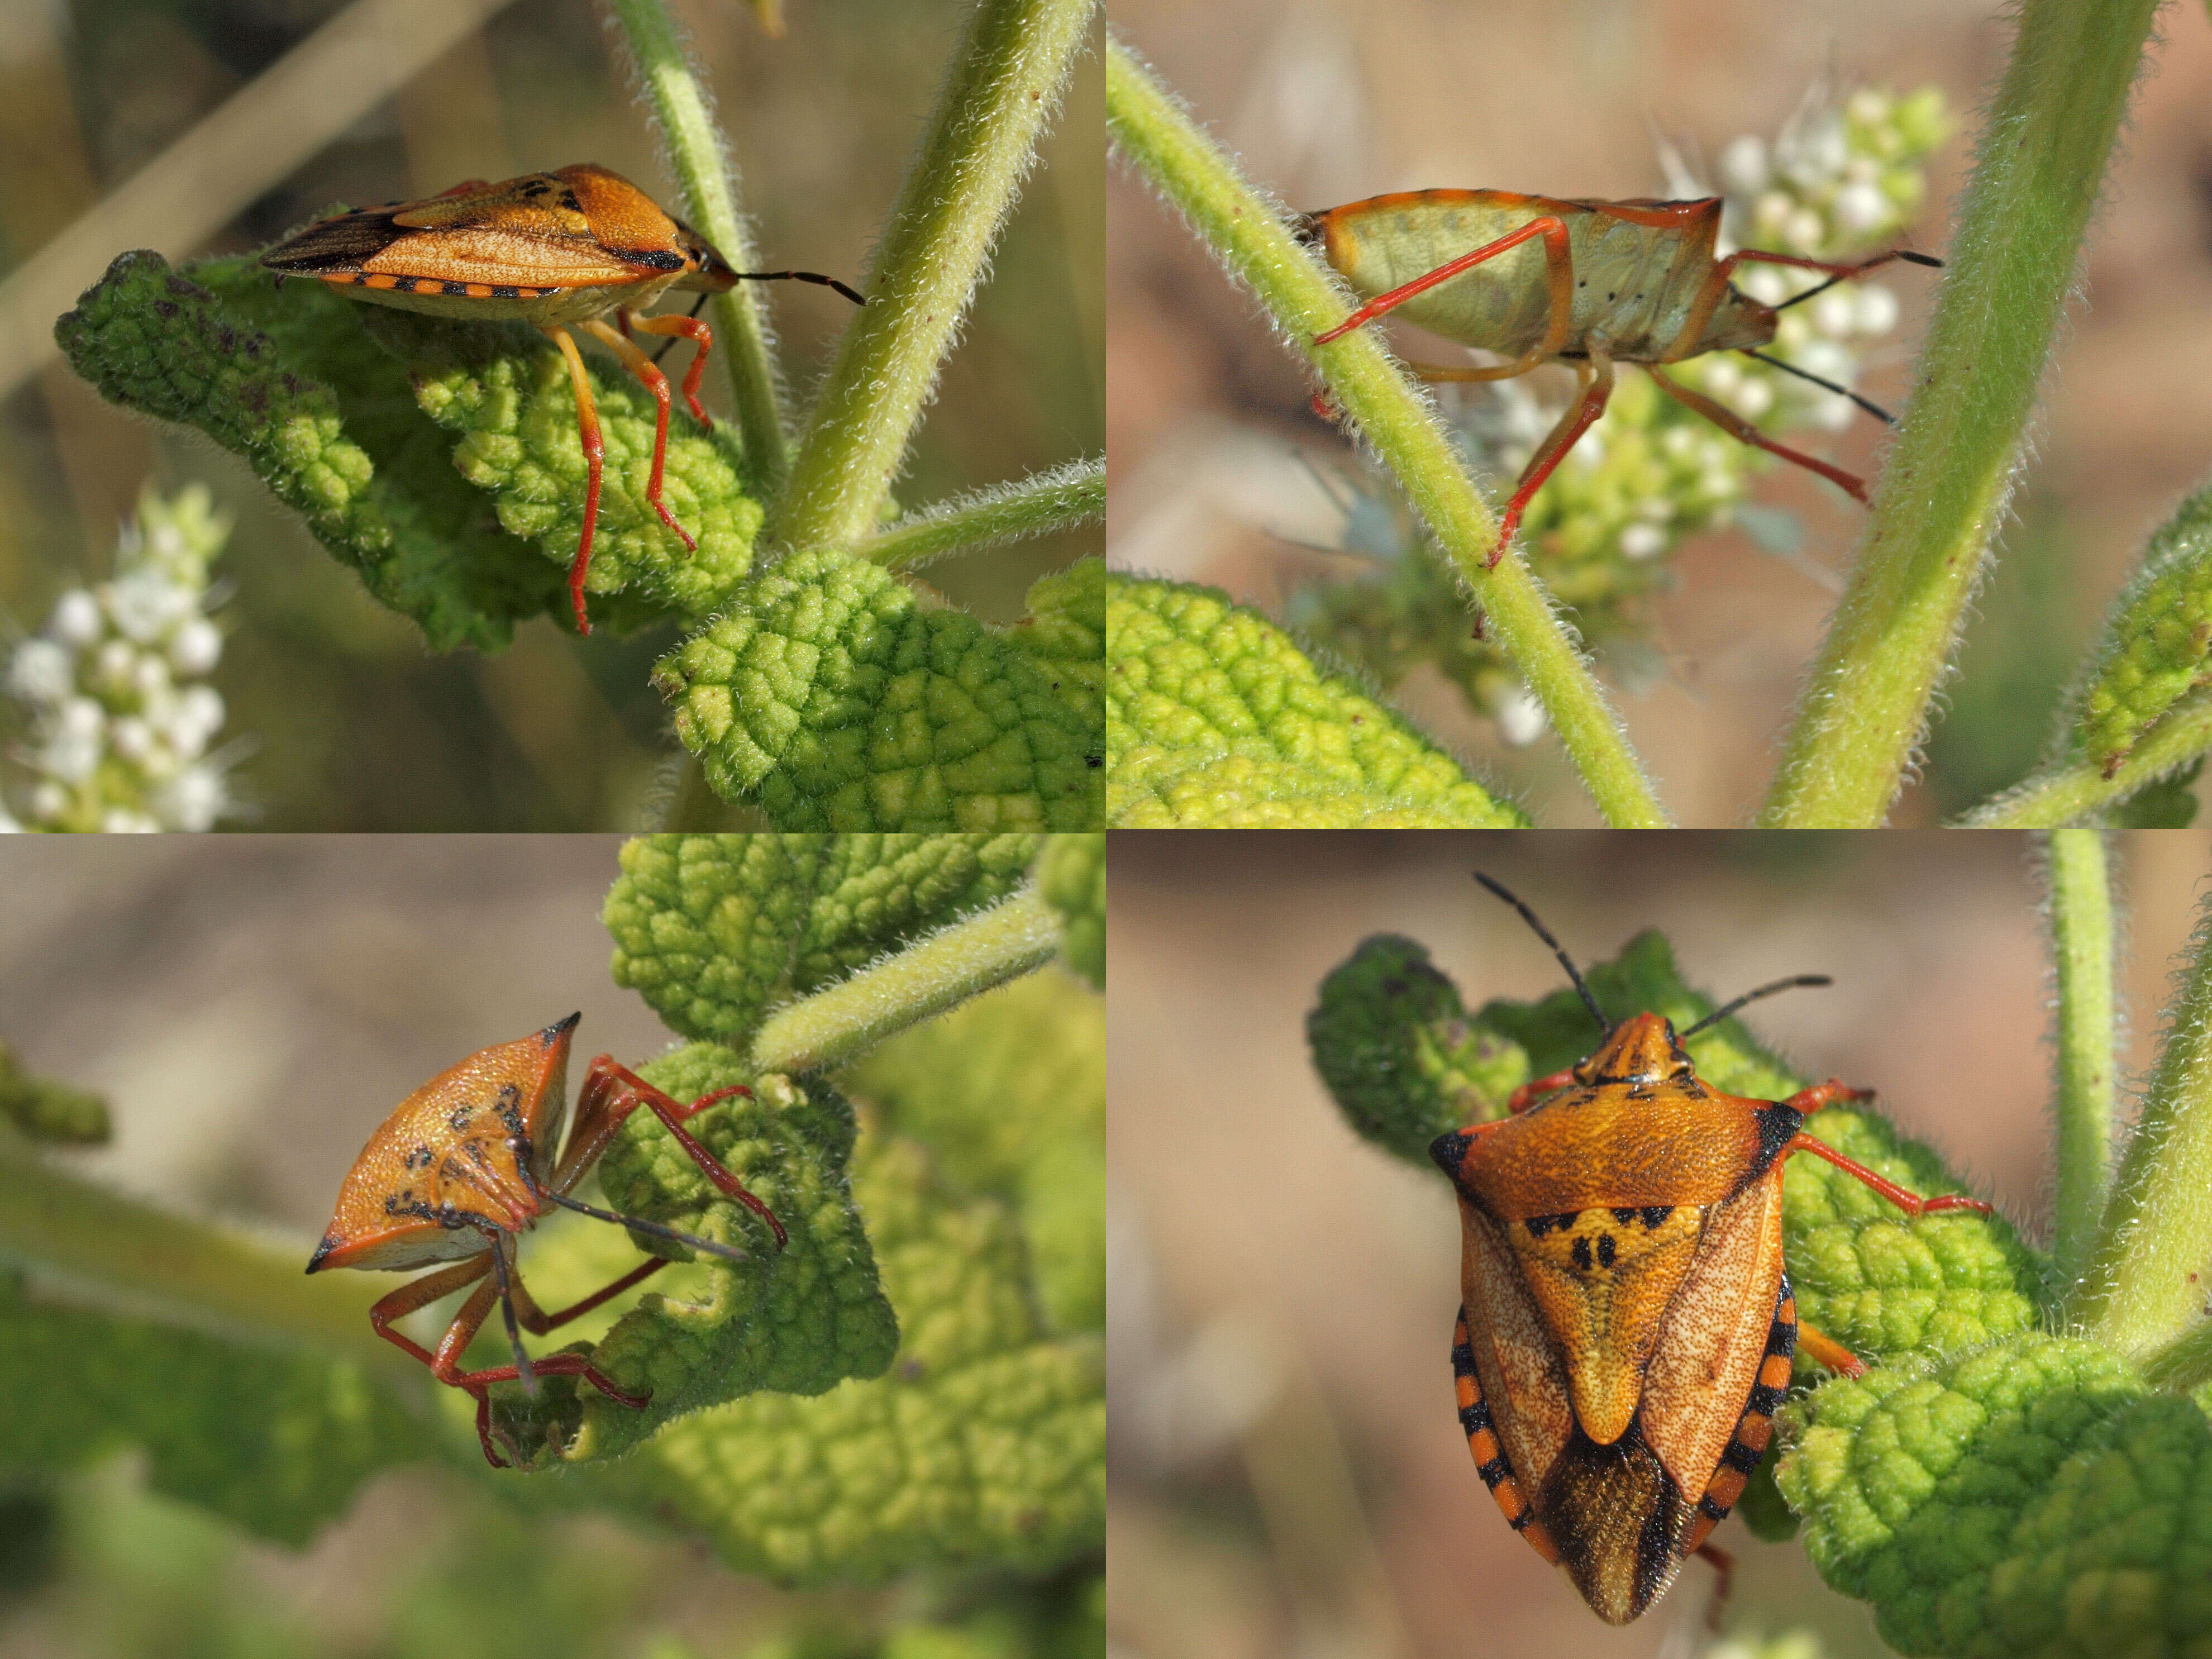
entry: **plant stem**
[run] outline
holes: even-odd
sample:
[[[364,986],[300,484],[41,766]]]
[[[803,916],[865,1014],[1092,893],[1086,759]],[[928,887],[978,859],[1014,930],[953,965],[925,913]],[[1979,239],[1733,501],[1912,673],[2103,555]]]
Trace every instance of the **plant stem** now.
[[[165,1212],[94,1185],[37,1159],[12,1152],[0,1158],[0,1255],[59,1273],[65,1279],[161,1305],[182,1323],[265,1345],[274,1340],[310,1346],[393,1375],[422,1376],[422,1368],[372,1332],[362,1287],[302,1273],[306,1249],[285,1253],[252,1236]]]
[[[945,1012],[971,996],[1040,968],[1053,959],[1059,947],[1062,919],[1032,890],[1025,890],[991,908],[954,923],[848,978],[781,1009],[764,1021],[756,1036],[750,1059],[759,1072],[799,1073],[834,1067],[856,1057],[889,1036]]]
[[[612,9],[666,138],[671,162],[684,192],[688,220],[737,270],[750,270],[757,263],[748,228],[737,206],[734,170],[712,114],[709,97],[684,47],[682,33],[661,0],[612,0]],[[766,488],[781,483],[791,462],[782,386],[761,284],[743,283],[713,301],[714,346],[730,374],[738,428],[747,459]]]
[[[1321,350],[1310,343],[1350,314],[1343,294],[1293,240],[1276,205],[1261,196],[1135,54],[1118,40],[1109,40],[1107,76],[1109,131],[1114,144],[1186,218],[1225,268],[1255,291],[1284,332],[1317,365],[1337,405],[1352,417],[1454,562],[1480,605],[1488,629],[1541,703],[1607,821],[1616,827],[1659,827],[1667,820],[1601,690],[1523,562],[1510,557],[1487,569],[1497,523],[1466,473],[1429,400],[1407,381],[1373,332],[1361,330]]]
[[[2081,246],[2159,1],[2022,0],[2013,55],[1991,111],[1953,241],[1913,394],[1876,497],[1856,568],[1815,664],[1759,822],[1768,827],[1862,827],[1880,823],[1895,796],[2005,504],[2024,432],[2081,254]]]
[[[2142,1365],[2144,1380],[2162,1391],[2188,1394],[2212,1381],[2212,1322],[2206,1322],[2148,1356]]]
[[[855,556],[893,569],[914,569],[949,554],[976,550],[1103,520],[1105,503],[1105,470],[1103,458],[1066,464],[1018,483],[981,491],[906,517],[847,550]]]
[[[845,337],[793,463],[788,488],[767,527],[770,538],[793,549],[844,545],[875,531],[924,404],[985,270],[990,247],[1034,158],[1036,140],[1055,106],[1097,0],[979,0],[913,170],[892,214],[867,285],[868,304]]]
[[[2176,702],[2151,728],[2109,779],[2092,762],[2077,760],[2045,769],[1955,821],[1960,828],[2045,828],[2080,822],[2100,808],[2114,805],[2212,749],[2212,690],[2192,693]]]
[[[2079,1277],[2060,1304],[2064,1321],[2138,1361],[2175,1339],[2202,1320],[2206,1291],[2198,1277],[2212,1254],[2212,895],[2207,896],[2192,943],[2193,958],[2168,1013],[2166,1036],[2138,1124],[2126,1147]]]
[[[2114,927],[2104,836],[2095,830],[2057,830],[2045,838],[2052,951],[2057,994],[2056,1042],[2057,1194],[2054,1209],[2053,1280],[2057,1285],[2070,1283],[2083,1265],[2104,1202],[2114,1104],[2115,1008],[2113,974]]]

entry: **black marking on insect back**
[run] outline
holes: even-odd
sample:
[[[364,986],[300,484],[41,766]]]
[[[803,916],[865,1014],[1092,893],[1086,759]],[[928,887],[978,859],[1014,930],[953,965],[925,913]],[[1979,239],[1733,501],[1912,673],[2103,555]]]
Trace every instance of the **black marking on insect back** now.
[[[1510,1468],[1502,1456],[1479,1466],[1477,1471],[1487,1488],[1493,1490],[1511,1474]]]
[[[1617,1255],[1617,1248],[1613,1237],[1609,1234],[1600,1234],[1597,1244],[1597,1255],[1600,1266],[1608,1270],[1613,1265]]]
[[[1763,1176],[1802,1126],[1805,1115],[1795,1109],[1776,1102],[1761,1105],[1755,1113],[1759,1128],[1759,1144],[1755,1160],[1736,1190],[1741,1191],[1751,1181]]]
[[[1650,1206],[1643,1208],[1640,1212],[1642,1220],[1647,1230],[1655,1231],[1663,1224],[1671,1215],[1673,1206]]]
[[[1713,1500],[1710,1494],[1701,1495],[1695,1506],[1698,1513],[1717,1522],[1726,1518],[1730,1511],[1729,1507],[1719,1504]]]
[[[1719,1458],[1720,1463],[1747,1476],[1756,1468],[1762,1453],[1746,1445],[1741,1440],[1732,1440]]]
[[[434,1154],[427,1144],[420,1144],[411,1150],[404,1160],[404,1167],[412,1170],[425,1168],[434,1160]]]
[[[501,1085],[495,1103],[495,1109],[511,1136],[520,1137],[526,1133],[520,1107],[521,1096],[518,1087],[512,1083]]]
[[[1571,1251],[1571,1257],[1576,1267],[1584,1273],[1592,1270],[1593,1258],[1589,1241],[1587,1237],[1578,1237],[1574,1240]]]
[[[1469,1434],[1482,1431],[1494,1431],[1495,1425],[1488,1409],[1486,1399],[1478,1395],[1474,1402],[1460,1410],[1459,1419],[1463,1430]],[[1457,1350],[1455,1350],[1455,1364],[1457,1370]]]
[[[682,254],[672,251],[656,249],[608,248],[607,252],[626,263],[660,270],[682,270],[687,268],[688,262]]]
[[[319,1243],[305,1271],[311,1273],[318,1271],[326,1258],[342,1247],[342,1242],[335,1233],[326,1233]]]
[[[458,1133],[466,1128],[473,1115],[473,1109],[465,1103],[453,1108],[448,1115],[447,1121],[450,1129]]]
[[[1616,1222],[1625,1226],[1633,1222],[1639,1212],[1636,1207],[1613,1207],[1611,1212]]]
[[[470,293],[470,284],[465,282],[446,281],[440,284],[441,291],[446,295],[465,296]]]
[[[523,291],[518,287],[509,284],[493,284],[490,289],[490,297],[496,299],[514,299],[520,296]]]

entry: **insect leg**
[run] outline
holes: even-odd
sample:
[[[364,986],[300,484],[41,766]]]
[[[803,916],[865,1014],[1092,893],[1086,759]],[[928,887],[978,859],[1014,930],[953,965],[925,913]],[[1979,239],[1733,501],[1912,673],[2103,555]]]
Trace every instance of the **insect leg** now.
[[[392,1327],[392,1323],[480,1278],[491,1269],[489,1255],[465,1260],[406,1284],[381,1298],[370,1309],[370,1320],[375,1334],[435,1370],[436,1356]]]
[[[544,1334],[592,1310],[670,1265],[666,1258],[654,1257],[593,1293],[557,1313],[547,1314],[538,1308],[518,1277],[513,1286],[515,1307],[523,1326],[535,1334]]]
[[[515,1374],[527,1396],[535,1401],[538,1385],[527,1354],[522,1345],[513,1294],[514,1283],[507,1256],[506,1235],[492,1235],[493,1276],[504,1323],[515,1360]]]
[[[568,585],[579,633],[586,635],[591,632],[586,605],[585,587],[600,495],[604,449],[595,407],[580,356],[568,331],[560,326],[541,330],[560,348],[566,361],[577,402],[580,439],[587,465],[587,492],[578,549],[570,569]]]
[[[1499,525],[1498,538],[1486,562],[1486,568],[1494,568],[1511,542],[1527,504],[1565,455],[1607,406],[1614,380],[1611,358],[1594,345],[1578,368],[1583,392],[1578,404],[1564,415],[1524,469]]]
[[[1514,1091],[1508,1102],[1509,1115],[1518,1115],[1534,1101],[1565,1087],[1574,1080],[1572,1069],[1569,1068],[1525,1083]]]
[[[1741,416],[1701,393],[1675,383],[1658,366],[1647,364],[1646,370],[1666,393],[1742,441],[1810,470],[1838,484],[1863,505],[1870,501],[1866,484],[1859,477],[1813,457],[1778,443],[1763,434]]]
[[[1865,1364],[1843,1346],[1814,1328],[1801,1323],[1798,1328],[1798,1346],[1804,1353],[1826,1369],[1845,1377],[1855,1378],[1865,1374]]]
[[[740,1091],[725,1090],[686,1107],[604,1054],[592,1060],[580,1092],[574,1124],[550,1184],[555,1192],[564,1194],[573,1188],[630,1112],[643,1105],[652,1110],[686,1152],[723,1194],[748,1206],[771,1228],[780,1249],[788,1241],[785,1228],[770,1209],[750,1191],[682,1126],[685,1118],[714,1100]]]
[[[1564,222],[1553,215],[1544,215],[1495,240],[1461,256],[1368,301],[1337,326],[1314,337],[1316,346],[1327,344],[1436,286],[1536,237],[1544,238],[1551,316],[1546,340],[1512,365],[1496,372],[1455,372],[1441,378],[1474,380],[1511,378],[1559,352],[1566,343],[1571,321],[1572,264],[1567,231]]]
[[[1963,1210],[1985,1215],[1992,1213],[1990,1203],[1958,1194],[1923,1198],[1880,1176],[1814,1137],[1800,1133],[1783,1149],[1782,1159],[1800,1152],[1810,1152],[1839,1168],[1911,1216]]]
[[[1706,1540],[1699,1544],[1692,1553],[1705,1559],[1715,1568],[1717,1576],[1713,1590],[1706,1607],[1705,1620],[1708,1630],[1717,1632],[1721,1629],[1726,1607],[1732,1595],[1735,1559],[1732,1554]]]
[[[711,428],[713,422],[698,400],[697,393],[708,355],[713,347],[712,326],[694,316],[671,315],[635,319],[635,325],[640,332],[692,339],[697,349],[682,383],[682,390],[694,417]]]
[[[637,346],[605,323],[593,318],[580,325],[614,349],[638,380],[644,384],[656,399],[656,432],[646,497],[663,522],[678,535],[689,552],[696,552],[696,544],[667,507],[662,495],[668,424],[671,412],[671,390],[667,380]]]

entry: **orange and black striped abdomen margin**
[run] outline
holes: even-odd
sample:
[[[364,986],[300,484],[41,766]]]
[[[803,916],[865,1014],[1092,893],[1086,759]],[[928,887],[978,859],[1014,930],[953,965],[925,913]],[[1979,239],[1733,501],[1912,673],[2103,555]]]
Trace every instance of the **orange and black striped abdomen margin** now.
[[[1797,1316],[1792,1289],[1785,1273],[1781,1282],[1775,1316],[1755,1381],[1737,1426],[1696,1507],[1697,1517],[1685,1536],[1680,1553],[1686,1557],[1695,1552],[1737,1502],[1771,1439],[1774,1412],[1790,1387],[1797,1336]]]
[[[1504,1453],[1482,1391],[1473,1354],[1463,1306],[1455,1322],[1451,1354],[1455,1379],[1459,1418],[1479,1473],[1509,1522],[1546,1560],[1557,1565],[1560,1559],[1556,1544],[1535,1513]]]
[[[551,288],[481,283],[399,276],[386,273],[325,273],[320,279],[336,285],[362,286],[374,290],[464,297],[471,299],[536,299],[557,291]]]

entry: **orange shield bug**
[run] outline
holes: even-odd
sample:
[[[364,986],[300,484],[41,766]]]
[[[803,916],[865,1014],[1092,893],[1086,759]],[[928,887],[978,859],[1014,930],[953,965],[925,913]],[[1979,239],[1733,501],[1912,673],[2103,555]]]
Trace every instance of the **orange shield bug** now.
[[[355,299],[437,316],[477,321],[519,320],[536,325],[561,349],[574,392],[588,478],[583,521],[568,586],[579,633],[590,634],[584,593],[599,502],[604,448],[595,406],[570,326],[579,327],[612,349],[657,400],[656,430],[647,498],[660,520],[693,552],[696,546],[662,499],[671,398],[666,377],[628,337],[627,330],[693,340],[697,350],[681,386],[693,417],[712,427],[696,394],[713,338],[710,326],[695,316],[634,316],[672,289],[722,293],[740,281],[799,280],[828,286],[860,305],[863,297],[843,283],[814,272],[736,272],[703,236],[665,213],[638,187],[603,167],[580,164],[493,184],[473,179],[430,198],[351,211],[319,222],[264,253],[260,263],[281,276],[313,276]],[[621,328],[600,319],[611,309]]]
[[[642,1408],[650,1396],[623,1392],[578,1353],[529,1358],[518,1328],[542,1334],[599,1306],[667,1265],[657,1256],[568,1309],[547,1315],[531,1300],[514,1262],[517,1239],[555,1206],[732,1260],[746,1260],[745,1251],[577,1201],[568,1195],[601,1155],[621,1122],[639,1106],[652,1111],[719,1190],[763,1219],[781,1249],[787,1237],[780,1220],[683,1127],[685,1120],[718,1100],[751,1092],[739,1085],[683,1105],[605,1054],[590,1062],[565,1146],[556,1154],[565,1112],[565,1074],[577,1014],[530,1036],[477,1052],[412,1093],[373,1134],[343,1182],[333,1217],[306,1271],[339,1267],[407,1271],[446,1261],[448,1265],[384,1297],[369,1311],[375,1333],[425,1363],[439,1380],[474,1395],[480,1443],[493,1467],[507,1467],[495,1448],[488,1391],[494,1382],[518,1380],[533,1397],[538,1375],[574,1375],[617,1403]],[[393,1328],[393,1322],[479,1279],[433,1352]],[[496,1304],[501,1311],[514,1357],[513,1364],[465,1371],[461,1358]]]
[[[1429,1151],[1456,1187],[1463,1225],[1462,1302],[1452,1351],[1460,1417],[1480,1474],[1513,1528],[1565,1573],[1598,1615],[1616,1626],[1639,1617],[1692,1553],[1729,1565],[1706,1537],[1735,1504],[1766,1447],[1798,1347],[1827,1367],[1855,1376],[1864,1367],[1838,1343],[1799,1322],[1782,1255],[1783,1168],[1788,1157],[1804,1152],[1828,1160],[1912,1215],[1990,1207],[1963,1195],[1920,1199],[1799,1131],[1811,1111],[1872,1094],[1832,1079],[1778,1103],[1726,1096],[1698,1080],[1683,1041],[1764,995],[1828,979],[1804,975],[1759,987],[1680,1032],[1650,1012],[1608,1021],[1571,960],[1525,904],[1487,876],[1477,875],[1550,945],[1606,1036],[1597,1049],[1573,1068],[1528,1082],[1510,1097],[1508,1117],[1439,1136]]]
[[[1747,249],[1717,258],[1723,200],[1565,200],[1497,191],[1435,190],[1382,196],[1300,216],[1295,228],[1368,302],[1315,342],[1323,345],[1392,311],[1441,336],[1510,358],[1498,367],[1409,366],[1425,380],[1484,381],[1516,378],[1551,360],[1575,366],[1581,394],[1531,456],[1510,500],[1489,563],[1493,566],[1510,542],[1528,501],[1605,408],[1613,390],[1614,362],[1638,363],[1668,395],[1742,441],[1820,474],[1866,503],[1867,486],[1856,476],[1769,439],[1736,413],[1666,375],[1662,367],[1716,350],[1735,349],[1842,395],[1887,423],[1889,414],[1855,392],[1756,349],[1775,338],[1778,312],[1893,259],[1940,268],[1935,258],[1899,248],[1850,264]],[[1823,272],[1830,281],[1771,308],[1731,287],[1735,268],[1751,261]],[[1541,240],[1540,276],[1533,248],[1519,258],[1504,257]]]

